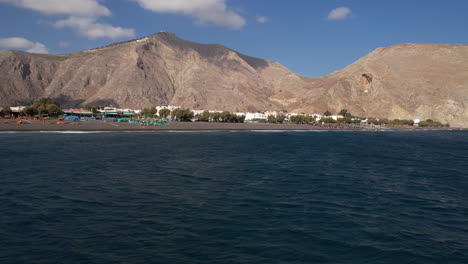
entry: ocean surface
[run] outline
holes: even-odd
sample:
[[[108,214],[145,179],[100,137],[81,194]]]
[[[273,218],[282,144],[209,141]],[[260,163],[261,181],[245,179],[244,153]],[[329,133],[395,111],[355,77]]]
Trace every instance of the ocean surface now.
[[[0,133],[0,263],[288,263],[468,263],[468,131],[364,132],[252,132],[87,133]]]

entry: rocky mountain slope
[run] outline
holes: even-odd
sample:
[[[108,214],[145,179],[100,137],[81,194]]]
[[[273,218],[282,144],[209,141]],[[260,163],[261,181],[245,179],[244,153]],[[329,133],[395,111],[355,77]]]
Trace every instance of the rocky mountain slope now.
[[[26,103],[41,97],[56,98],[69,105],[100,104],[113,104],[121,107],[140,108],[164,104],[176,105],[198,109],[213,109],[233,111],[254,111],[284,109],[289,111],[310,112],[338,111],[344,107],[357,115],[391,118],[431,118],[460,127],[468,127],[468,45],[405,44],[378,49],[342,70],[320,78],[306,78],[295,74],[276,62],[246,56],[220,45],[195,43],[181,39],[170,33],[162,32],[148,37],[73,54],[55,55],[32,54],[16,51],[0,51],[0,105]]]

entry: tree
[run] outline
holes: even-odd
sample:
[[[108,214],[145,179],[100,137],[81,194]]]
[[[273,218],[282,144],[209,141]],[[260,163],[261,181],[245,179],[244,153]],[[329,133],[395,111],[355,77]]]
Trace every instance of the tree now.
[[[9,115],[11,114],[11,110],[10,106],[3,106],[2,109],[1,113],[3,116],[8,115]]]
[[[297,116],[292,116],[290,120],[292,123],[299,124],[303,124],[304,122],[304,116],[302,115],[295,115]]]
[[[204,111],[201,115],[200,113],[197,117],[198,119],[198,121],[203,122],[209,122],[210,120],[210,115],[209,111]]]
[[[98,110],[102,108],[101,106],[93,105],[85,105],[87,106],[83,106],[83,109],[90,111],[93,113],[99,113],[99,111]]]
[[[47,110],[46,105],[42,104],[36,104],[32,106],[34,107],[33,108],[36,114],[40,115],[48,113]]]
[[[286,116],[282,114],[278,114],[277,116],[271,115],[268,116],[267,119],[269,123],[279,123],[279,124],[283,123],[286,118]]]
[[[219,122],[221,118],[221,113],[215,112],[210,114],[210,119],[214,122]]]
[[[318,121],[321,123],[336,123],[337,121],[330,117],[323,117]]]
[[[230,114],[228,120],[228,122],[232,123],[236,123],[238,122],[238,118],[237,115],[233,114]]]
[[[24,113],[29,116],[36,115],[41,115],[48,114],[53,116],[57,116],[62,113],[62,111],[59,103],[56,101],[52,99],[48,98],[44,98],[40,99],[30,107],[27,108],[23,110]]]
[[[316,121],[315,117],[311,116],[299,115],[295,116],[292,116],[290,121],[293,123],[300,124],[307,124],[312,123]]]
[[[143,115],[147,117],[154,117],[157,113],[157,109],[154,107],[150,108],[144,108],[141,113]]]
[[[333,115],[328,109],[324,114],[324,116],[329,116]]]
[[[24,108],[22,112],[23,112],[25,116],[33,116],[35,113],[33,108],[31,107],[27,107],[25,108]]]
[[[49,98],[42,98],[38,100],[37,103],[44,105],[46,105],[51,104],[56,105],[60,107],[60,104],[58,102],[53,99]]]
[[[313,116],[308,116],[306,117],[305,118],[305,122],[309,124],[309,123],[313,123],[316,122],[316,118]]]
[[[165,108],[161,109],[159,111],[159,116],[163,118],[167,118],[171,113],[171,111],[169,109]]]
[[[176,120],[184,122],[191,122],[191,120],[194,116],[194,113],[188,109],[181,109],[177,108],[179,109],[174,109],[172,112],[172,116],[176,118]]]
[[[353,117],[351,113],[346,109],[342,109],[339,113],[339,115],[340,115],[347,118],[351,118]]]
[[[351,118],[347,117],[343,117],[345,118],[341,118],[337,119],[337,123],[344,124],[351,124],[352,122]]]
[[[282,114],[278,114],[280,115],[277,115],[276,119],[277,123],[278,123],[282,124],[286,118],[286,116]]]
[[[276,123],[277,121],[276,117],[274,115],[270,115],[267,117],[268,123]]]
[[[62,112],[61,108],[57,105],[53,104],[48,104],[44,107],[46,108],[46,112],[50,115],[56,117],[62,113]]]
[[[221,114],[221,121],[224,122],[228,122],[229,120],[230,114],[231,113],[227,111],[223,111]]]
[[[428,119],[428,120],[420,122],[418,125],[420,127],[449,127],[449,124],[442,124],[441,122],[435,121],[431,119]]]
[[[380,125],[383,123],[379,122],[381,121],[375,118],[368,118],[367,123],[369,124]]]

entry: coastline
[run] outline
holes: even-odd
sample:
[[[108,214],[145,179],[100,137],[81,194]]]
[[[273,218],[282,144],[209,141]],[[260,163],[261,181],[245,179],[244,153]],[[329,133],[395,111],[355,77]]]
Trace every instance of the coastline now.
[[[132,132],[185,131],[277,131],[316,131],[320,130],[325,131],[386,131],[391,130],[412,131],[435,130],[463,130],[465,129],[443,128],[426,128],[404,127],[355,127],[347,125],[326,124],[324,125],[294,124],[247,123],[224,123],[202,122],[170,122],[170,126],[141,126],[137,124],[96,121],[84,121],[75,123],[69,122],[60,125],[56,124],[56,120],[50,120],[51,125],[40,121],[33,121],[27,120],[25,124],[16,124],[16,120],[0,120],[0,132],[41,132],[84,131],[107,132]]]

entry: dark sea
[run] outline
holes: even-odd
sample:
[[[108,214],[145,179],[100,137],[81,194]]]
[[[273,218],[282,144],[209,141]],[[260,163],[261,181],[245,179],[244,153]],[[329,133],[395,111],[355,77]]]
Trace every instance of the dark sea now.
[[[104,133],[0,133],[0,263],[309,263],[468,263],[468,132],[457,131],[363,132],[225,132]]]

